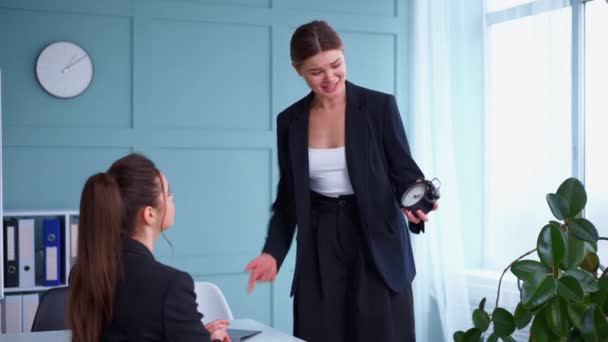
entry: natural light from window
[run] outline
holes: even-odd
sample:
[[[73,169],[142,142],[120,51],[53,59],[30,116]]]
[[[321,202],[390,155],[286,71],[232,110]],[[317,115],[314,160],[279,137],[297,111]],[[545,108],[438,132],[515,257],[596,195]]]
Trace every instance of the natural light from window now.
[[[487,4],[487,9],[485,9],[489,12],[501,10],[521,5],[534,2],[536,0],[489,0],[485,3]]]
[[[523,253],[534,248],[539,231],[552,217],[544,196],[549,192],[554,192],[559,184],[572,174],[571,93],[571,10],[570,7],[492,25],[489,31],[489,56],[488,104],[485,126],[485,196],[484,259],[481,267],[497,270],[501,269]]]
[[[586,96],[585,100],[586,106],[586,181],[588,196],[587,216],[595,225],[602,236],[608,236],[608,158],[606,154],[606,146],[608,146],[608,94],[606,90],[608,86],[608,47],[606,43],[606,34],[608,30],[608,4],[604,1],[593,1],[586,4],[586,51],[585,55],[586,69]]]

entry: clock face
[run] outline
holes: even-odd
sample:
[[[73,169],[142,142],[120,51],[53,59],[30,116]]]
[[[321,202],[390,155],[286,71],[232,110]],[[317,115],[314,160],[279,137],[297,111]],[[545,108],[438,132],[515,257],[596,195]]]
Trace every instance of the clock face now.
[[[41,53],[38,58],[36,66],[36,72],[39,83],[46,91],[55,96],[62,98],[71,98],[79,95],[87,89],[91,82],[93,77],[93,65],[90,57],[86,51],[74,43],[61,41],[53,43],[46,47]]]
[[[402,205],[406,207],[412,206],[417,203],[422,199],[425,194],[426,189],[426,185],[422,183],[414,185],[408,189],[406,191],[403,195],[401,199]]]

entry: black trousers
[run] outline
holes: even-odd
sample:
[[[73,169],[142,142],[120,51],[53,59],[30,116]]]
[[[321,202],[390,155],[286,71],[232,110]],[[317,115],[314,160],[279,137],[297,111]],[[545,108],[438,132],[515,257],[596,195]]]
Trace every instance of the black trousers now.
[[[401,293],[396,293],[387,287],[375,267],[362,235],[362,228],[354,195],[331,198],[312,192],[311,225],[312,236],[300,261],[298,281],[294,298],[294,335],[308,342],[346,342],[371,341],[396,342],[415,341],[414,317],[412,292],[410,287]]]

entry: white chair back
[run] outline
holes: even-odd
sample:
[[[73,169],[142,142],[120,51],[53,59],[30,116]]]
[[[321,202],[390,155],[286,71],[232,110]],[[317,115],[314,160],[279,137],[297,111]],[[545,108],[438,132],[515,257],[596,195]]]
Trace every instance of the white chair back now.
[[[208,282],[195,282],[195,292],[197,297],[198,311],[203,314],[202,323],[207,324],[215,320],[222,319],[232,321],[234,318],[230,308],[221,290],[215,284]]]

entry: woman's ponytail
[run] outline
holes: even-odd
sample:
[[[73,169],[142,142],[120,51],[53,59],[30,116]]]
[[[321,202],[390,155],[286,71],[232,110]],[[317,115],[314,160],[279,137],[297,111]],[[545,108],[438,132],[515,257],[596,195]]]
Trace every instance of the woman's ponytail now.
[[[99,341],[103,326],[112,316],[115,289],[121,272],[121,233],[123,210],[122,196],[117,181],[111,173],[98,173],[87,180],[81,195],[78,244],[78,258],[70,276],[68,314],[68,324],[72,331],[73,341],[82,342],[90,342]]]

